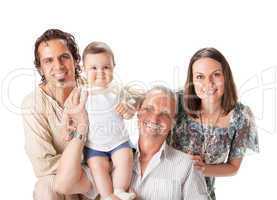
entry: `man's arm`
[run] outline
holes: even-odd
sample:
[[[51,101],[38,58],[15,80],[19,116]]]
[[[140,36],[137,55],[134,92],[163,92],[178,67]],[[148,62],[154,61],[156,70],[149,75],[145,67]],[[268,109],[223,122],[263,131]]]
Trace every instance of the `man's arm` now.
[[[54,186],[56,191],[60,193],[66,194],[87,193],[92,187],[91,183],[87,176],[84,172],[81,165],[81,159],[84,145],[80,138],[72,138],[67,145],[61,156],[55,180]],[[68,124],[70,119],[72,120],[72,126],[76,127],[76,131],[81,134],[85,139],[88,131],[88,116],[85,107],[87,96],[86,92],[81,93],[81,88],[74,88],[64,104],[65,108],[63,114],[62,124],[65,126]]]
[[[69,143],[65,149],[61,157],[60,161],[55,180],[55,190],[60,193],[67,194],[85,193],[89,192],[92,188],[92,185],[85,172],[81,165],[81,157],[83,150],[84,145],[81,140],[77,138],[73,138]],[[76,130],[81,132],[83,130]]]
[[[95,198],[97,194],[95,185],[93,185],[93,181],[89,171],[84,169],[81,164],[81,160],[84,146],[83,142],[78,138],[73,137],[68,144],[65,149],[60,159],[59,165],[55,179],[54,187],[57,192],[65,194],[77,194],[79,193],[89,195],[90,198]],[[88,133],[88,117],[87,113],[85,109],[85,105],[87,96],[87,93],[81,93],[81,89],[74,89],[68,98],[63,115],[64,114],[65,119],[71,118],[77,128],[76,131],[80,134],[84,136]],[[111,196],[113,200],[119,200],[115,196]]]

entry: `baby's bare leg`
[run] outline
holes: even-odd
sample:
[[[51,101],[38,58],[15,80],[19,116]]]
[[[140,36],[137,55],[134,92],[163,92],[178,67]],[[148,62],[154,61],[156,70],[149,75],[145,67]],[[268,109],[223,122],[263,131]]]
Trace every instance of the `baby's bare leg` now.
[[[109,161],[108,157],[105,157],[95,156],[88,159],[88,164],[92,174],[95,181],[96,186],[98,191],[103,199],[109,196],[113,193],[112,182],[110,173],[111,171],[110,161]]]
[[[113,185],[114,189],[118,189],[126,191],[128,191],[130,184],[132,176],[133,160],[133,153],[131,149],[132,148],[121,148],[113,153],[112,155],[112,159],[114,167],[113,176]]]

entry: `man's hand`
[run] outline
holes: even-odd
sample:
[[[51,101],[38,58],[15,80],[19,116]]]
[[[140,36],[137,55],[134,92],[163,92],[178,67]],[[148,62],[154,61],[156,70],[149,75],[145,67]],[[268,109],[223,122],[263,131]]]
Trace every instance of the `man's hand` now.
[[[88,95],[86,91],[81,91],[81,89],[79,88],[74,88],[64,104],[64,109],[63,113],[62,122],[63,128],[67,131],[65,132],[70,133],[73,131],[77,131],[81,133],[82,134],[87,134],[88,126],[88,115],[86,110],[85,107]],[[68,133],[64,139],[69,140],[71,139],[71,138]]]

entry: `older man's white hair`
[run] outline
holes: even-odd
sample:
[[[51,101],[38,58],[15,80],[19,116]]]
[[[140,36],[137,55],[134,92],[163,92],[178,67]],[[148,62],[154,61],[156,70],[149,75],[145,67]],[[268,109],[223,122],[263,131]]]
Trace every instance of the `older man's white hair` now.
[[[171,98],[169,99],[176,101],[176,96],[174,92],[170,89],[166,87],[161,85],[158,85],[151,88],[151,89],[146,92],[145,96],[146,96],[150,93],[154,92],[155,91],[160,92],[164,94],[169,97]]]

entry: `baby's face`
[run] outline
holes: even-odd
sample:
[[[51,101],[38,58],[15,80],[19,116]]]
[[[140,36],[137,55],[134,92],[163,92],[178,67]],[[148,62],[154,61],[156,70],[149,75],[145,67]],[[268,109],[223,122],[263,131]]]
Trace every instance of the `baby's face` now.
[[[106,53],[100,53],[96,54],[90,54],[86,55],[84,62],[84,67],[86,75],[87,75],[88,83],[91,86],[105,87],[112,81],[113,77],[113,73],[114,65],[110,55]]]

